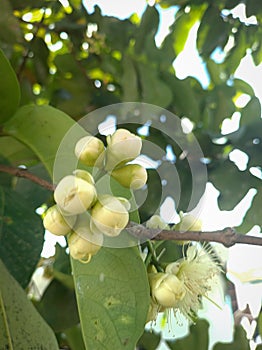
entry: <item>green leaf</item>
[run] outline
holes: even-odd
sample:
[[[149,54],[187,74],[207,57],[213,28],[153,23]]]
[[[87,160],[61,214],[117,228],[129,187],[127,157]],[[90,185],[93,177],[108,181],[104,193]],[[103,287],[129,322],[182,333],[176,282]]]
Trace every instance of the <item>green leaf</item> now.
[[[255,95],[242,110],[240,124],[240,126],[248,125],[254,123],[252,122],[256,122],[260,121],[261,123],[261,105],[259,100]]]
[[[193,26],[200,18],[203,12],[204,8],[205,7],[191,7],[190,11],[186,13],[183,8],[183,13],[176,19],[174,24],[172,28],[173,46],[176,55],[177,55],[183,50],[187,40],[190,31]]]
[[[245,232],[244,233],[249,231],[254,225],[258,225],[262,228],[262,205],[261,207],[262,199],[262,186],[260,186],[257,193],[254,198],[251,206],[244,217],[243,222],[239,227],[239,231]]]
[[[209,325],[207,321],[199,319],[196,324],[197,325],[191,325],[190,328],[189,335],[183,338],[179,339],[174,342],[168,341],[167,342],[171,350],[187,350],[191,349],[198,350],[208,350],[209,339],[208,332]]]
[[[18,349],[22,350],[31,349],[58,350],[57,342],[54,334],[35,309],[31,302],[28,299],[26,294],[12,276],[9,274],[2,261],[0,259],[0,327],[1,331],[0,344],[0,349],[8,349],[13,350]]]
[[[139,72],[139,78],[141,85],[141,101],[143,102],[153,104],[165,108],[169,106],[172,100],[172,91],[168,85],[163,80],[159,78],[157,70],[149,65],[138,62],[137,64]]]
[[[145,43],[148,38],[152,39],[156,33],[158,29],[159,21],[159,14],[155,7],[153,6],[147,6],[147,7],[142,17],[141,22],[137,31],[135,46],[135,51],[136,53],[140,53],[143,51]]]
[[[21,285],[22,287],[26,287],[30,280],[32,274],[39,260],[41,251],[42,250],[44,230],[43,229],[42,221],[38,215],[33,212],[31,204],[20,195],[11,189],[0,189],[0,257],[6,265],[11,273]]]
[[[130,248],[103,248],[94,256],[89,264],[84,264],[72,259],[73,276],[75,281],[77,298],[83,336],[86,348],[99,350],[125,349],[133,350],[138,340],[143,332],[149,306],[149,287],[145,267],[143,262],[136,247]]]
[[[15,112],[19,105],[20,99],[20,90],[16,75],[8,60],[5,56],[2,50],[0,50],[0,75],[1,79],[0,90],[0,124],[1,124],[10,118]]]
[[[237,91],[242,93],[247,94],[251,96],[254,96],[254,91],[253,89],[247,82],[237,78],[235,78],[234,81],[234,86]]]
[[[13,10],[11,6],[10,1],[6,0],[2,0],[1,2],[0,21],[0,41],[9,44],[15,44],[21,40],[22,39],[21,30],[18,19],[13,15]],[[7,81],[3,80],[1,75],[1,80],[6,82]]]
[[[50,106],[46,105],[40,106],[32,105],[28,105],[20,108],[13,117],[4,125],[4,132],[14,137],[25,144],[33,150],[33,151],[39,158],[45,166],[49,173],[49,175],[52,175],[54,163],[59,146],[65,135],[71,127],[75,126],[75,138],[68,145],[68,149],[64,152],[68,151],[68,157],[74,152],[73,142],[84,135],[84,131],[80,126],[78,127],[74,120],[61,111]]]
[[[122,60],[123,70],[122,78],[121,80],[123,92],[123,96],[122,98],[123,102],[136,101],[138,100],[138,83],[137,74],[133,60],[127,55],[124,55]]]
[[[58,281],[55,278],[49,285],[40,301],[41,302],[35,302],[35,306],[41,315],[56,333],[65,329],[70,328],[75,325],[79,324],[79,319],[76,301],[75,294],[74,290],[68,288]]]
[[[234,335],[234,341],[231,343],[218,343],[214,345],[213,350],[248,350],[250,349],[249,345],[249,341],[247,340],[246,333],[242,327],[241,326],[237,326],[239,327],[236,327]]]
[[[84,344],[80,325],[78,325],[71,328],[64,330],[63,333],[66,337],[66,339],[71,350],[86,350]]]
[[[247,45],[246,40],[246,36],[245,31],[243,27],[240,27],[237,32],[235,36],[235,43],[234,47],[230,50],[223,64],[225,68],[225,69],[229,74],[233,74],[239,65],[242,58],[245,56],[246,52]]]
[[[235,164],[227,159],[226,161],[222,162],[216,167],[210,169],[209,174],[209,179],[214,185],[221,193],[218,199],[218,203],[221,210],[232,210],[243,198],[247,193],[252,185],[251,183],[252,177],[249,172],[239,171]]]
[[[145,350],[153,349],[157,349],[161,339],[160,335],[153,332],[153,331],[151,332],[145,331],[142,336],[139,340],[138,345],[138,349]]]
[[[199,53],[205,57],[207,57],[213,52],[215,48],[220,47],[224,47],[228,39],[229,28],[229,24],[222,19],[220,11],[217,6],[212,4],[208,7],[203,16],[198,30],[197,37],[197,46]]]
[[[38,161],[37,157],[36,156],[32,151],[32,150],[14,138],[9,136],[4,136],[0,137],[0,154],[6,158],[9,162],[10,163],[16,166],[22,165],[29,166]]]

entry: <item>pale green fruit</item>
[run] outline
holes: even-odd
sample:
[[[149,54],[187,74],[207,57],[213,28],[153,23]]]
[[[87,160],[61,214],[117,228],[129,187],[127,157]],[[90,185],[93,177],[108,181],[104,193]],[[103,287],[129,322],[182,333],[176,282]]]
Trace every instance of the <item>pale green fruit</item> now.
[[[106,195],[100,197],[94,206],[91,211],[91,228],[94,224],[94,230],[98,229],[98,230],[102,232],[108,236],[118,236],[120,233],[126,226],[129,220],[129,216],[127,206],[128,202],[126,198],[124,203],[122,198],[118,198],[113,196]]]
[[[109,171],[117,167],[121,167],[128,162],[133,160],[140,154],[142,146],[142,141],[140,137],[132,133],[125,129],[117,129],[113,135],[107,136],[107,144],[105,169]]]
[[[96,199],[96,190],[94,186],[88,182],[76,176],[72,175],[68,175],[63,178],[58,184],[54,192],[54,198],[56,202],[63,211],[68,214],[80,214],[84,212],[91,207],[94,203]]]
[[[76,221],[76,216],[64,216],[59,209],[57,205],[54,205],[47,210],[44,217],[43,222],[44,227],[50,232],[56,235],[64,235],[68,234],[71,230]]]
[[[159,273],[153,274],[149,274],[149,281],[151,289],[151,294],[154,301],[161,306],[168,308],[172,308],[177,306],[179,302],[183,299],[186,293],[186,289],[183,281],[179,280],[175,275],[166,273]]]
[[[88,263],[91,259],[93,255],[97,254],[101,247],[103,243],[103,234],[96,233],[95,235],[91,230],[89,226],[82,226],[79,223],[79,227],[77,224],[74,230],[70,235],[68,239],[68,242],[70,254],[74,259],[79,260],[84,263]]]
[[[91,136],[85,136],[78,141],[75,147],[75,153],[78,159],[84,164],[88,166],[92,166],[101,167],[103,163],[104,157],[104,152],[105,148],[103,142],[99,139],[97,137]]]
[[[122,186],[135,190],[142,188],[146,183],[147,181],[147,173],[146,169],[142,166],[137,164],[129,164],[127,165],[122,167],[114,170],[111,172],[111,176],[119,182]]]

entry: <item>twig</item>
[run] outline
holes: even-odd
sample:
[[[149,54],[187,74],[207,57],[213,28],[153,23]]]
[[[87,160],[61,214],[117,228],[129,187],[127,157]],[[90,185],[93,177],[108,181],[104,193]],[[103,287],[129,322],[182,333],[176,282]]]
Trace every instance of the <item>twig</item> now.
[[[262,246],[262,237],[258,237],[250,236],[242,234],[236,232],[234,228],[228,227],[222,230],[212,231],[204,231],[206,232],[198,231],[188,231],[184,232],[169,230],[149,229],[142,225],[131,222],[127,227],[127,231],[131,234],[140,239],[163,240],[185,240],[203,242],[217,242],[222,244],[226,247],[231,247],[237,243],[246,244],[257,245]]]
[[[236,244],[245,244],[262,246],[262,237],[256,237],[243,234],[237,233],[234,228],[228,227],[222,230],[212,231],[189,231],[183,232],[170,230],[150,229],[147,228],[143,225],[132,222],[130,222],[126,228],[128,232],[139,239],[160,240],[179,240],[205,242],[217,242],[222,244],[226,247],[230,247]],[[55,185],[31,173],[25,169],[17,168],[0,164],[0,172],[5,172],[17,177],[23,177],[51,191],[54,191]]]
[[[1,164],[0,165],[0,172],[4,172],[10,174],[14,176],[19,177],[25,178],[45,188],[51,191],[54,191],[55,187],[54,185],[47,181],[31,173],[25,169],[21,168],[17,168]]]

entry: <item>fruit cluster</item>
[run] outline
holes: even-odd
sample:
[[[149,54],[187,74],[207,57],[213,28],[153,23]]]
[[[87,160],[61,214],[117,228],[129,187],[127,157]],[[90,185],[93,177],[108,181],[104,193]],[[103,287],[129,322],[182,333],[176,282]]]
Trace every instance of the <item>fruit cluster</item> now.
[[[76,169],[72,175],[68,175],[61,179],[57,185],[54,192],[54,199],[56,204],[48,209],[45,214],[43,221],[44,226],[47,230],[56,235],[68,235],[68,242],[70,254],[73,258],[85,262],[89,262],[92,256],[96,254],[103,244],[104,235],[112,237],[118,236],[126,226],[129,220],[129,214],[130,204],[127,199],[107,194],[98,194],[97,187],[95,180],[91,174],[86,170]],[[89,167],[97,167],[102,171],[106,172],[116,180],[123,186],[135,190],[144,186],[147,180],[147,174],[146,170],[143,166],[136,164],[126,164],[132,161],[140,154],[142,146],[142,139],[125,129],[118,129],[111,135],[107,136],[107,147],[105,147],[103,142],[98,138],[93,136],[87,136],[80,139],[75,146],[75,154],[81,163]]]

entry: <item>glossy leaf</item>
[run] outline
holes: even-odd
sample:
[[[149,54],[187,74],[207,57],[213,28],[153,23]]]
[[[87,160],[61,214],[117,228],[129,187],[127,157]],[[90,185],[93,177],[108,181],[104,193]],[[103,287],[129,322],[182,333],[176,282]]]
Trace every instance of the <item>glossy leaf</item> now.
[[[76,292],[84,342],[87,349],[128,349],[133,350],[138,340],[143,332],[149,305],[149,289],[145,267],[136,247],[116,249],[112,248],[102,248],[92,259],[90,263],[84,264],[72,259],[72,265],[76,288]]]
[[[15,73],[8,60],[5,56],[2,50],[0,50],[0,75],[1,79],[0,90],[0,125],[11,117],[18,107],[20,99],[20,90],[17,79]]]
[[[27,145],[39,158],[44,164],[50,175],[52,174],[55,158],[60,144],[67,131],[76,124],[68,115],[59,110],[47,105],[39,106],[33,105],[29,105],[20,108],[14,116],[4,125],[4,131]],[[79,139],[83,134],[83,129],[79,126],[76,131],[77,135],[79,129]],[[73,146],[68,144],[68,152],[73,152]]]
[[[0,189],[0,257],[11,273],[21,285],[22,287],[26,287],[30,280],[32,274],[38,262],[42,248],[44,231],[42,221],[38,215],[34,213],[33,209],[30,203],[22,196],[8,188],[9,189]]]
[[[145,331],[142,336],[139,340],[138,345],[138,349],[145,350],[153,349],[157,349],[161,339],[160,334],[157,334],[152,331],[151,332]]]
[[[25,292],[8,272],[2,261],[0,259],[0,327],[1,331],[0,344],[0,349],[30,349],[57,350],[59,349],[55,336],[51,329],[44,321],[29,300]]]
[[[209,325],[207,321],[199,319],[196,323],[196,325],[192,325],[190,328],[190,334],[183,338],[179,339],[178,339],[174,342],[168,341],[167,343],[169,346],[171,350],[187,350],[191,349],[198,350],[208,350],[209,339],[208,332]]]

